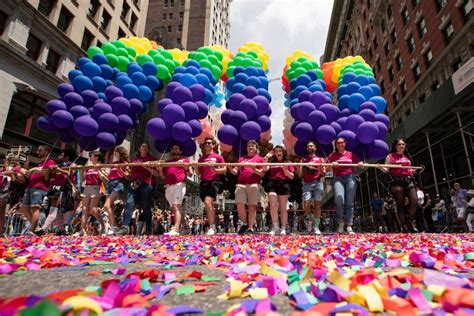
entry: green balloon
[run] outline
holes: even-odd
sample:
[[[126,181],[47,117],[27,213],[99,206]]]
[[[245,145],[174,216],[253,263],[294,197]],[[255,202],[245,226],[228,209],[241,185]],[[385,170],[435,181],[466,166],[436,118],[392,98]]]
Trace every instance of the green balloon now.
[[[137,56],[136,61],[138,64],[142,66],[144,63],[149,62],[154,62],[153,57],[150,56],[145,54],[141,54]]]
[[[125,42],[124,44],[123,42],[116,40],[118,41],[113,41],[112,44],[117,48],[126,48]]]
[[[180,64],[177,60],[175,60],[173,59],[172,61],[174,65],[175,68],[181,65]]]
[[[130,62],[128,58],[124,56],[118,56],[118,66],[119,70],[124,71],[126,71],[129,63]]]
[[[169,72],[169,73],[173,73],[175,68],[175,66],[172,60],[170,59],[166,59],[164,64],[167,68]]]
[[[153,61],[156,65],[161,65],[165,63],[165,58],[160,54],[158,53],[156,54],[152,57]]]
[[[111,43],[106,42],[102,44],[101,49],[103,50],[104,54],[111,54],[116,55],[117,53],[117,48]]]
[[[264,67],[263,66],[262,60],[261,62],[259,59],[255,59],[257,60],[254,60],[253,65],[255,67],[260,68]]]
[[[208,60],[208,56],[205,54],[201,52],[196,52],[195,55],[194,59],[198,61],[204,60]]]
[[[117,51],[117,55],[119,56],[128,57],[128,52],[126,48],[118,48]]]
[[[158,64],[157,67],[157,77],[162,80],[165,80],[170,78],[170,74],[169,70],[166,66],[162,64]]]
[[[246,53],[242,52],[238,52],[235,56],[236,57],[246,57],[247,56]]]
[[[130,63],[131,62],[135,62],[135,61],[134,57],[133,57],[129,55],[127,57]]]
[[[206,68],[211,69],[212,65],[213,66],[209,60],[205,59],[204,60],[200,60],[199,62],[201,67],[202,67]]]
[[[245,58],[244,60],[243,58],[242,65],[242,66],[246,68],[252,66],[253,66],[253,60],[250,58]]]
[[[135,57],[137,53],[136,54],[136,50],[133,47],[127,46],[126,49],[129,55],[133,57]]]
[[[214,51],[213,54],[214,52],[214,56],[216,56],[216,58],[220,61],[222,61],[223,57],[222,53],[218,51]]]
[[[362,69],[357,69],[353,72],[357,75],[361,75],[365,74],[365,71]]]
[[[226,75],[228,79],[229,77],[229,79],[233,77],[234,76],[234,72],[235,68],[234,66],[230,66],[227,68]]]
[[[98,54],[102,54],[103,55],[104,53],[101,48],[100,48],[96,46],[93,46],[88,48],[87,53],[88,57],[92,59],[93,56]]]
[[[313,67],[313,69],[318,68],[319,68],[319,64],[315,61],[310,61]]]
[[[298,77],[301,75],[306,73],[306,69],[303,68],[303,67],[299,67],[295,69],[295,76]]]
[[[111,67],[117,67],[119,62],[118,57],[115,55],[111,54],[107,54],[106,56],[108,63]]]
[[[173,58],[172,54],[168,51],[163,49],[159,49],[159,51],[161,54],[161,55],[167,59],[173,59]]]
[[[217,81],[221,76],[222,72],[220,68],[214,65],[212,65],[210,71],[211,69],[211,72],[214,76]]]
[[[212,55],[210,55],[209,57],[208,55],[208,60],[212,63],[210,64],[217,65],[215,64],[219,63],[219,61],[216,56]]]
[[[254,51],[250,51],[246,53],[248,54],[246,55],[251,56],[255,58],[258,58],[258,54]]]
[[[323,79],[324,75],[323,71],[319,68],[318,67],[315,71],[317,75],[318,79]]]
[[[153,57],[154,56],[159,53],[158,52],[156,49],[153,49],[149,51],[148,54],[149,55]]]
[[[303,62],[302,62],[301,66],[307,70],[308,71],[315,68],[312,63],[308,60]]]
[[[196,51],[201,52],[207,55],[213,55],[213,53],[212,49],[211,49],[208,47],[202,47],[200,48]]]

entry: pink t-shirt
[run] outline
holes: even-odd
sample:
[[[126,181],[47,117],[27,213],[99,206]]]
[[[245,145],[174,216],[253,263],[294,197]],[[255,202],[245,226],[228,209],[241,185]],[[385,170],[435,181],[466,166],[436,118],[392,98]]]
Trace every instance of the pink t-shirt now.
[[[215,172],[213,167],[203,166],[205,167],[199,167],[200,176],[202,181],[219,181],[220,179],[220,175]],[[199,158],[198,162],[201,163],[206,163],[210,162],[217,163],[224,163],[224,159],[222,156],[215,153],[209,153],[211,154],[204,155]]]
[[[139,179],[144,183],[151,185],[152,183],[152,175],[150,171],[149,171],[144,167],[132,167],[131,170],[131,181],[138,179]],[[157,159],[149,154],[148,156],[142,157],[139,156],[135,158],[132,162],[134,163],[138,163],[151,161],[155,161]]]
[[[258,174],[254,173],[253,169],[251,167],[247,167],[243,166],[245,167],[240,167],[240,170],[238,175],[237,184],[255,184],[260,183],[261,179],[261,178]],[[242,163],[264,163],[265,161],[263,158],[258,155],[254,155],[253,157],[245,156],[239,158],[239,162]]]
[[[284,167],[282,166],[272,166],[269,168],[270,176],[270,180],[280,181],[281,180],[289,180],[291,179],[287,177],[284,172]],[[288,166],[288,171],[292,173],[296,170],[295,169],[294,166]]]
[[[53,177],[52,182],[51,184],[55,186],[63,186],[68,184],[68,177],[62,173],[56,172]],[[71,164],[71,162],[63,163],[65,162],[58,164],[58,167],[62,168],[66,168],[70,166]]]
[[[48,190],[50,184],[50,180],[46,181],[45,176],[43,173],[32,173],[29,179],[29,183],[27,188],[35,188],[40,189],[46,191]],[[55,165],[55,163],[52,159],[48,159],[48,160],[41,162],[38,166],[39,168],[48,169],[50,167]]]
[[[399,164],[405,166],[411,166],[411,162],[408,157],[407,158],[404,154],[400,155],[396,153],[390,153],[388,156],[391,164]],[[389,173],[393,176],[402,177],[413,176],[413,169],[395,168],[390,168]]]
[[[328,160],[330,162],[337,162],[340,164],[352,164],[357,163],[360,161],[358,157],[353,153],[349,151],[347,151],[342,155],[337,152],[335,152],[329,155]],[[353,174],[355,169],[354,167],[335,167],[334,170],[334,176],[343,176],[351,174]]]
[[[321,175],[320,171],[319,170],[319,166],[314,166],[315,169],[309,169],[303,168],[303,182],[305,183],[309,183],[314,182],[320,179]],[[319,164],[324,162],[323,158],[322,158],[315,155],[311,157],[309,156],[304,156],[301,161],[301,163],[310,163]]]
[[[165,177],[164,181],[166,185],[172,185],[177,183],[184,182],[186,179],[186,169],[187,168],[175,166],[177,167],[167,167],[163,168],[163,173]],[[185,158],[181,158],[177,159],[172,159],[165,161],[168,162],[172,162],[189,163],[189,160]]]
[[[108,179],[109,181],[118,180],[116,179],[121,179],[125,178],[123,174],[118,168],[114,167],[112,167],[109,174]],[[120,164],[125,162],[123,161],[115,161],[111,163],[114,164]]]
[[[86,185],[100,185],[101,182],[98,169],[87,169],[84,174]]]

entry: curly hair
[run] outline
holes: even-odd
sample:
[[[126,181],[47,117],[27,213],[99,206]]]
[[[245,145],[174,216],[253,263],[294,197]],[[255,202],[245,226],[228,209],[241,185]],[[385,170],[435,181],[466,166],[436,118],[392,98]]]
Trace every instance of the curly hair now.
[[[115,148],[115,151],[119,153],[120,161],[123,162],[128,162],[129,160],[129,156],[127,151],[125,147],[121,146],[119,146]]]
[[[278,145],[274,147],[273,150],[274,151],[277,149],[281,149],[283,152],[283,157],[282,161],[284,162],[288,160],[287,157],[287,153],[286,149],[282,146],[280,145]],[[275,163],[273,162],[278,162],[276,155],[274,154],[271,159],[270,162]]]

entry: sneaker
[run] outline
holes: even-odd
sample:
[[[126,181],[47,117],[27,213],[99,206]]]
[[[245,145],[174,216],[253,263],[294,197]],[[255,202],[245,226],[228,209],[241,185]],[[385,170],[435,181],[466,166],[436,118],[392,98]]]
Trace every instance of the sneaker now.
[[[352,228],[353,227],[347,227],[347,233],[351,234],[349,235],[354,235],[355,233]]]
[[[33,232],[35,236],[41,236],[45,234],[47,232],[43,229],[41,228],[37,230],[36,230]]]
[[[109,227],[107,230],[106,234],[109,236],[112,236],[116,234],[118,230],[118,228],[116,227]]]
[[[207,236],[211,236],[216,234],[215,229],[213,228],[209,228],[206,234]]]
[[[178,231],[174,228],[173,227],[170,231],[164,234],[166,236],[178,236],[180,235]]]
[[[287,234],[285,229],[281,229],[280,233],[278,233],[282,236],[288,235]]]
[[[255,234],[255,231],[252,229],[247,229],[246,232],[246,234]]]
[[[315,235],[321,235],[322,234],[319,228],[320,227],[315,227],[313,232],[314,232]]]
[[[344,231],[344,222],[342,222],[338,224],[338,226],[337,233],[342,234]]]
[[[242,235],[246,233],[248,229],[248,225],[246,224],[245,224],[241,226],[238,232],[239,235]]]
[[[81,229],[80,231],[75,233],[76,234],[73,234],[74,237],[87,236],[86,232],[84,231],[86,230]]]
[[[383,227],[381,226],[379,226],[378,230],[380,233],[383,232]]]
[[[269,234],[272,236],[277,235],[280,233],[280,229],[278,227],[274,227],[270,232]]]

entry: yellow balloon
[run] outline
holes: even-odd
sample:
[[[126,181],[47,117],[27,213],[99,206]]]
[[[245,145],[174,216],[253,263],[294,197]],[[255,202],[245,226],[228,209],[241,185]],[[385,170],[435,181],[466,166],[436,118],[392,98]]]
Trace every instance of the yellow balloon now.
[[[89,309],[97,314],[102,314],[103,312],[102,308],[101,307],[98,302],[90,298],[83,296],[74,296],[66,299],[62,304],[62,305],[66,305],[72,307],[73,311],[76,312],[81,311],[85,309]]]

